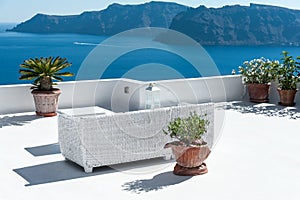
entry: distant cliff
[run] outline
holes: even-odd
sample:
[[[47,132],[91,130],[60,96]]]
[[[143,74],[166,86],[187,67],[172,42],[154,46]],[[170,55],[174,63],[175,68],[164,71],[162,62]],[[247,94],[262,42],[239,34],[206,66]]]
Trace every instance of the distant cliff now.
[[[36,33],[72,33],[102,35],[113,35],[129,29],[144,27],[160,27],[173,29],[188,35],[203,45],[300,45],[300,10],[293,10],[279,7],[253,4],[249,6],[227,6],[220,8],[206,8],[204,5],[197,8],[192,8],[174,3],[160,2],[152,2],[138,5],[128,5],[112,4],[108,8],[101,11],[85,12],[80,15],[66,16],[54,16],[38,14],[29,20],[8,31]]]
[[[170,28],[179,31],[188,35],[199,42],[200,44],[213,45],[300,45],[300,11],[280,7],[252,4],[249,6],[226,6],[218,9],[201,6],[195,9],[191,8],[186,11],[179,14],[174,18]]]
[[[157,27],[168,28],[176,15],[181,12],[186,11],[187,7],[185,6],[174,3],[156,2],[152,2],[139,5],[129,5],[111,4],[108,8],[101,11],[85,12],[80,15],[68,16],[53,16],[41,14],[38,14],[29,20],[18,25],[9,31],[36,33],[74,33],[83,34],[106,35],[112,35],[130,29],[142,27]]]

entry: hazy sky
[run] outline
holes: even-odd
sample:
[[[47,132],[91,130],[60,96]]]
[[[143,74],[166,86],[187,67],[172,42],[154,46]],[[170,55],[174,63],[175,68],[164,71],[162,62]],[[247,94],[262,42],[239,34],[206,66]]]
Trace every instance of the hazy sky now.
[[[40,13],[58,15],[80,14],[84,11],[101,10],[105,8],[109,5],[113,3],[128,4],[135,4],[149,2],[144,0],[0,0],[0,22],[22,22],[27,20],[34,16],[36,13]],[[298,0],[251,0],[253,1],[245,0],[158,0],[161,1],[175,2],[193,7],[197,7],[200,5],[204,5],[208,7],[221,7],[225,5],[232,5],[236,4],[245,5],[249,5],[250,2],[263,4],[276,5],[300,10],[300,4]]]

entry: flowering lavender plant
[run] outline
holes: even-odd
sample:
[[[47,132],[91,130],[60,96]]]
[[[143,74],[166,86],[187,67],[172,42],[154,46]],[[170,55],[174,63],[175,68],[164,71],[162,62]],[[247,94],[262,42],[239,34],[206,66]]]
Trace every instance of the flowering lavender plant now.
[[[250,61],[245,61],[242,66],[239,67],[239,72],[242,74],[243,78],[243,82],[246,84],[252,83],[261,84],[267,84],[274,80],[276,76],[273,66],[274,66],[274,63],[278,63],[278,61],[270,61],[270,60],[263,57],[259,59],[254,59]]]
[[[284,56],[281,59],[282,63],[281,64],[277,63],[274,67],[277,73],[276,73],[278,81],[279,87],[280,88],[283,90],[293,90],[297,89],[297,83],[300,82],[300,72],[299,74],[300,66],[300,62],[297,62],[293,57],[288,55],[289,53],[290,52],[283,51],[281,54]],[[300,60],[300,58],[298,55],[297,60]]]

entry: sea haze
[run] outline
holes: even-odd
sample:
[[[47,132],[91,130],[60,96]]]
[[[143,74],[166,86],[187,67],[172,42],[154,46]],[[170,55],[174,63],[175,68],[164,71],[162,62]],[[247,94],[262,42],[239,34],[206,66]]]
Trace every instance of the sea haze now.
[[[83,35],[69,34],[33,34],[25,33],[5,32],[5,30],[14,26],[14,24],[0,24],[0,56],[1,64],[0,85],[13,84],[30,83],[30,81],[22,81],[18,80],[19,74],[19,65],[26,59],[31,58],[53,56],[59,56],[67,58],[73,64],[68,70],[76,74],[82,63],[92,50],[100,43],[108,37],[101,36]],[[113,62],[99,78],[118,78],[123,77],[148,81],[153,80],[200,77],[201,75],[189,62],[179,56],[166,51],[154,49],[140,49],[121,56]],[[263,56],[270,59],[280,59],[280,53],[284,50],[288,51],[295,56],[300,56],[300,47],[272,46],[203,46],[216,64],[221,75],[229,75],[233,69],[237,70],[239,65],[241,65],[245,60],[249,60],[255,58],[259,58]],[[66,81],[75,80],[77,76],[65,78]],[[95,61],[101,63],[101,56]],[[143,65],[143,69],[138,67]],[[177,74],[171,72],[177,71]]]

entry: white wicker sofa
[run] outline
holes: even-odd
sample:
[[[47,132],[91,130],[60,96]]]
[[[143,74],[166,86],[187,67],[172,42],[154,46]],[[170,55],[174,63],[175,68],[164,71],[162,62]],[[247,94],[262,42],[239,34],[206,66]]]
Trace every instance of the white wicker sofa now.
[[[206,136],[206,140],[211,148],[212,146],[214,134],[213,126],[214,128],[214,106],[211,102],[207,104],[191,104],[162,108],[151,110],[143,110],[120,113],[116,113],[103,109],[103,112],[92,112],[83,114],[79,112],[60,112],[58,119],[58,125],[59,141],[62,154],[65,158],[78,164],[84,168],[85,172],[92,172],[94,167],[104,166],[134,161],[160,157],[171,158],[172,154],[171,150],[163,148],[165,144],[171,140],[171,138],[163,134],[162,129],[166,129],[169,122],[173,119],[179,117],[184,117],[188,116],[190,112],[195,112],[199,114],[207,114],[206,117],[210,122]]]

